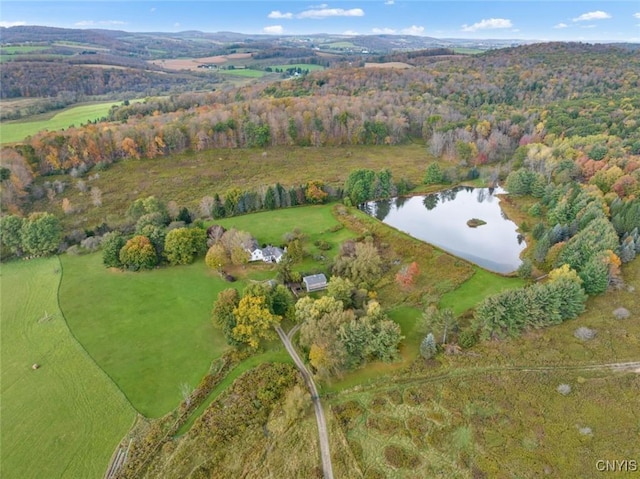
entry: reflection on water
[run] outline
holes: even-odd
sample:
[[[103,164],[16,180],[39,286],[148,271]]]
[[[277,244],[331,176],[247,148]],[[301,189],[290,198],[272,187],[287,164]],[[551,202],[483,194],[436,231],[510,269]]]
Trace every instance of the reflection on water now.
[[[522,236],[517,233],[517,226],[506,217],[499,205],[499,198],[494,195],[506,192],[500,188],[485,188],[458,187],[424,196],[405,197],[368,202],[360,206],[363,211],[385,223],[409,234],[414,237],[435,245],[455,255],[466,259],[492,271],[507,273],[515,271],[521,263],[519,256],[526,245]],[[467,221],[472,218],[484,220],[487,224],[474,228],[467,227]]]

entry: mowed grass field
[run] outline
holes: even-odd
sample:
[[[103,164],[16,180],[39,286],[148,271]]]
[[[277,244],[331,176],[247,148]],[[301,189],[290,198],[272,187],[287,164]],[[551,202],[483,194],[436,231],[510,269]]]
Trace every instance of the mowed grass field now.
[[[59,259],[50,258],[2,264],[0,271],[0,322],[1,326],[0,347],[1,390],[0,421],[0,475],[3,479],[78,478],[99,478],[103,476],[115,447],[133,424],[135,411],[118,388],[86,353],[70,332],[58,307],[57,294],[61,275]],[[40,369],[32,370],[33,363],[39,363]]]
[[[95,121],[106,116],[112,106],[121,102],[105,102],[100,103],[71,107],[63,110],[53,116],[52,118],[44,120],[27,121],[23,120],[0,123],[0,144],[20,142],[25,138],[45,129],[51,131],[67,128],[73,125],[78,126],[89,121]]]
[[[506,277],[490,272],[479,267],[474,267],[474,274],[460,286],[454,290],[444,294],[440,300],[439,307],[443,309],[448,308],[452,309],[455,315],[459,315],[474,307],[486,297],[503,291],[507,289],[517,288],[526,285],[525,281],[516,277]]]
[[[311,64],[299,63],[294,64],[288,64],[272,65],[271,68],[276,69],[280,69],[285,70],[292,68],[300,68],[302,71],[307,70],[310,72],[323,70],[326,68],[321,65]]]
[[[225,75],[242,77],[251,78],[259,78],[265,75],[265,72],[260,70],[246,69],[230,69],[226,70],[220,69],[215,72]]]
[[[107,269],[103,266],[101,253],[84,256],[62,256],[63,276],[60,292],[60,305],[74,334],[95,360],[114,380],[140,413],[148,417],[159,417],[175,408],[182,399],[181,388],[185,383],[193,388],[207,372],[213,359],[219,357],[227,346],[222,333],[214,327],[210,317],[211,309],[219,291],[232,286],[207,268],[202,260],[191,265],[162,268],[157,270],[133,273]]]

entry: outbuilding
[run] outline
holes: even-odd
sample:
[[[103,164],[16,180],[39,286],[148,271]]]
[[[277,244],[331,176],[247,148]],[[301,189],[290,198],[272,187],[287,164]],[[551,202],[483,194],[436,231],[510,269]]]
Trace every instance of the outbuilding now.
[[[327,279],[324,274],[320,273],[321,274],[316,274],[308,276],[303,277],[303,282],[305,285],[307,292],[311,292],[323,290],[327,288]]]

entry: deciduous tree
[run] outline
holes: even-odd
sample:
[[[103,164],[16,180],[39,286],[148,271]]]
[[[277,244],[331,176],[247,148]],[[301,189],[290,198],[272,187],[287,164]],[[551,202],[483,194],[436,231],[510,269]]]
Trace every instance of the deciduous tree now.
[[[155,249],[152,244],[149,238],[141,235],[137,235],[127,241],[120,251],[119,256],[120,261],[125,268],[135,271],[142,269],[151,269],[157,264],[158,260]]]
[[[249,295],[243,297],[239,302],[237,307],[233,309],[233,314],[236,320],[236,325],[232,331],[233,336],[236,340],[246,344],[252,349],[258,349],[261,339],[273,339],[276,337],[274,327],[280,323],[281,317],[272,313],[269,309],[264,296],[255,296]]]
[[[165,241],[164,254],[170,264],[175,265],[192,263],[196,257],[202,254],[206,251],[206,231],[200,228],[178,228],[168,232]]]
[[[22,248],[26,254],[39,256],[54,253],[57,249],[59,245],[62,228],[59,221],[54,215],[47,213],[32,213],[27,219],[23,221],[21,229],[21,238]]]

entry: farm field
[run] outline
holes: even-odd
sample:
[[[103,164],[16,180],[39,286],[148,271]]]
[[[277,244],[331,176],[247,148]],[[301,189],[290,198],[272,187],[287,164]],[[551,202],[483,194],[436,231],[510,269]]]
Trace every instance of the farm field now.
[[[1,374],[1,438],[0,475],[3,479],[74,478],[101,478],[116,445],[134,422],[135,412],[123,394],[105,373],[98,367],[72,335],[58,307],[57,295],[61,272],[58,257],[2,264],[0,282],[2,297],[0,316],[2,334],[0,340]],[[40,369],[32,370],[33,363],[39,363]]]
[[[304,71],[305,70],[309,70],[310,72],[323,70],[326,68],[321,65],[301,63],[294,64],[289,64],[271,65],[271,68],[276,69],[276,68],[280,69],[285,70],[292,68],[299,68]]]
[[[83,123],[97,120],[106,116],[112,106],[121,102],[105,102],[93,104],[71,107],[63,110],[56,114],[51,118],[46,120],[28,121],[23,120],[17,121],[5,122],[0,125],[0,144],[18,142],[44,129],[52,131],[67,128],[74,125],[78,126]]]
[[[60,291],[60,304],[72,331],[94,359],[114,380],[140,413],[148,417],[159,417],[176,407],[182,399],[181,389],[183,382],[194,388],[208,370],[212,360],[220,356],[227,346],[222,334],[215,329],[210,318],[210,311],[218,292],[230,286],[207,268],[202,261],[189,265],[136,273],[107,270],[103,265],[101,253],[84,256],[62,256],[63,273]]]
[[[227,70],[218,70],[217,72],[224,75],[243,77],[250,78],[260,78],[265,75],[265,72],[260,70],[246,69],[229,69]]]

